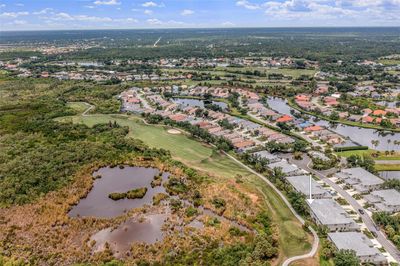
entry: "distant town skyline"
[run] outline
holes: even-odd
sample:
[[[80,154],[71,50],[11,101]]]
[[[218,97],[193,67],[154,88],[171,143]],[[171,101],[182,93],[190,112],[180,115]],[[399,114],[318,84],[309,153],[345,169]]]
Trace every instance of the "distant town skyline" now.
[[[375,26],[400,26],[400,0],[265,0],[261,1],[233,0],[207,0],[203,1],[195,0],[134,1],[124,0],[60,0],[56,1],[44,0],[1,0],[0,5],[0,31],[21,30],[50,30],[73,29],[130,29],[153,28],[178,28],[243,27],[322,27]]]

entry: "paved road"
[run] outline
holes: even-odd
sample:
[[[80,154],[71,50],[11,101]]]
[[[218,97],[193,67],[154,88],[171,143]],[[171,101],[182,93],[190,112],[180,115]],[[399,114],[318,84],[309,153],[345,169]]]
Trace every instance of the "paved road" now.
[[[322,180],[331,186],[339,194],[357,211],[360,209],[364,209],[354,198],[337,184],[329,179],[328,177],[320,172],[313,169],[309,167],[310,160],[304,160],[297,162],[293,160],[292,162],[296,164],[300,167],[318,176]],[[378,236],[376,239],[385,249],[396,261],[400,262],[400,253],[398,249],[391,243],[381,231],[377,231],[375,224],[370,216],[364,211],[364,214],[359,214],[369,231],[376,231]]]
[[[291,211],[298,220],[303,224],[305,223],[304,219],[299,215],[297,213],[293,208],[281,191],[276,188],[273,183],[264,176],[258,173],[231,155],[227,153],[224,152],[227,156],[252,173],[258,176],[270,186],[274,189],[274,190],[281,198]],[[289,258],[283,262],[282,266],[287,266],[291,263],[295,261],[314,257],[317,251],[319,243],[319,238],[317,234],[312,227],[307,228],[310,230],[314,238],[314,243],[313,241],[312,249],[307,253],[302,255],[296,256]]]
[[[88,115],[87,113],[91,110],[95,108],[95,106],[90,104],[86,102],[83,102],[84,104],[88,106],[88,107],[82,114],[82,116],[88,116]]]
[[[137,96],[140,100],[143,105],[143,108],[146,109],[152,109],[152,108],[147,101],[143,96],[143,95],[138,93]]]

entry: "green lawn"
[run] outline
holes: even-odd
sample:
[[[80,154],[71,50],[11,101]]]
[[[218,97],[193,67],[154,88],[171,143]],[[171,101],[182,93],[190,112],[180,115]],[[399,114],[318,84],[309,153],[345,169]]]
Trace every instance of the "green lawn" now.
[[[89,126],[92,126],[98,123],[106,123],[110,121],[114,121],[123,126],[129,126],[130,130],[129,136],[131,136],[142,140],[147,144],[152,147],[162,148],[170,150],[173,157],[189,166],[208,173],[212,176],[218,176],[224,178],[231,178],[238,174],[242,175],[248,181],[248,185],[257,188],[264,196],[269,207],[269,212],[272,218],[277,225],[280,232],[280,237],[279,241],[284,255],[288,257],[304,253],[310,250],[311,245],[308,241],[307,235],[302,228],[300,224],[277,194],[259,178],[246,170],[228,157],[220,153],[211,147],[182,134],[178,135],[169,134],[166,128],[160,126],[146,125],[138,117],[122,115],[99,115],[65,117],[57,119],[60,121],[70,121],[76,123],[83,123]]]
[[[369,157],[372,153],[376,153],[376,151],[372,149],[367,149],[369,150],[354,150],[350,151],[336,152],[336,154],[341,156],[344,157],[348,157],[352,155],[369,155]],[[383,152],[381,152],[379,156],[373,159],[378,160],[400,160],[400,152],[396,152],[393,154],[389,154],[387,155]]]
[[[377,62],[384,64],[385,65],[396,65],[400,64],[400,59],[382,59]]]
[[[375,164],[375,167],[374,165],[375,170],[380,171],[400,171],[400,164]]]

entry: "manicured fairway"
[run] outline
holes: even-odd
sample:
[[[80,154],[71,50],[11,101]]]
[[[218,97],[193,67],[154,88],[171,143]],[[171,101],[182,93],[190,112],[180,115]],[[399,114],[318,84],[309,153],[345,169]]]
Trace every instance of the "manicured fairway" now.
[[[89,116],[76,116],[59,118],[58,121],[70,121],[76,123],[83,123],[89,126],[92,126],[98,123],[107,123],[110,121],[114,121],[123,126],[129,126],[130,130],[129,136],[140,139],[150,146],[170,150],[173,157],[189,166],[205,172],[212,176],[218,176],[224,178],[233,178],[238,174],[243,176],[248,181],[248,185],[258,189],[265,198],[266,204],[270,207],[268,211],[276,224],[280,232],[280,237],[279,242],[284,255],[288,257],[305,253],[311,248],[308,237],[305,233],[301,226],[284,203],[274,191],[259,178],[246,170],[228,157],[220,153],[211,147],[189,137],[183,134],[177,135],[168,133],[166,128],[161,126],[147,125],[138,117],[122,115],[91,115]]]
[[[349,157],[352,155],[358,155],[363,156],[367,155],[371,156],[371,154],[376,153],[376,151],[371,149],[367,150],[359,150],[347,151],[339,152],[335,153],[343,157]],[[373,159],[376,160],[400,160],[400,152],[396,152],[393,154],[385,154],[385,152],[381,152],[379,156]]]

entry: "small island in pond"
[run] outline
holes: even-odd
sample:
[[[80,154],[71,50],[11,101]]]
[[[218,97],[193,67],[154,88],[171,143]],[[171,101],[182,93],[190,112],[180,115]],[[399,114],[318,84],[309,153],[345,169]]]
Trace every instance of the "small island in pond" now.
[[[122,193],[117,192],[111,193],[109,194],[109,198],[113,200],[118,200],[127,198],[128,199],[132,199],[143,198],[145,195],[147,191],[147,188],[145,187],[141,188],[135,189]]]

